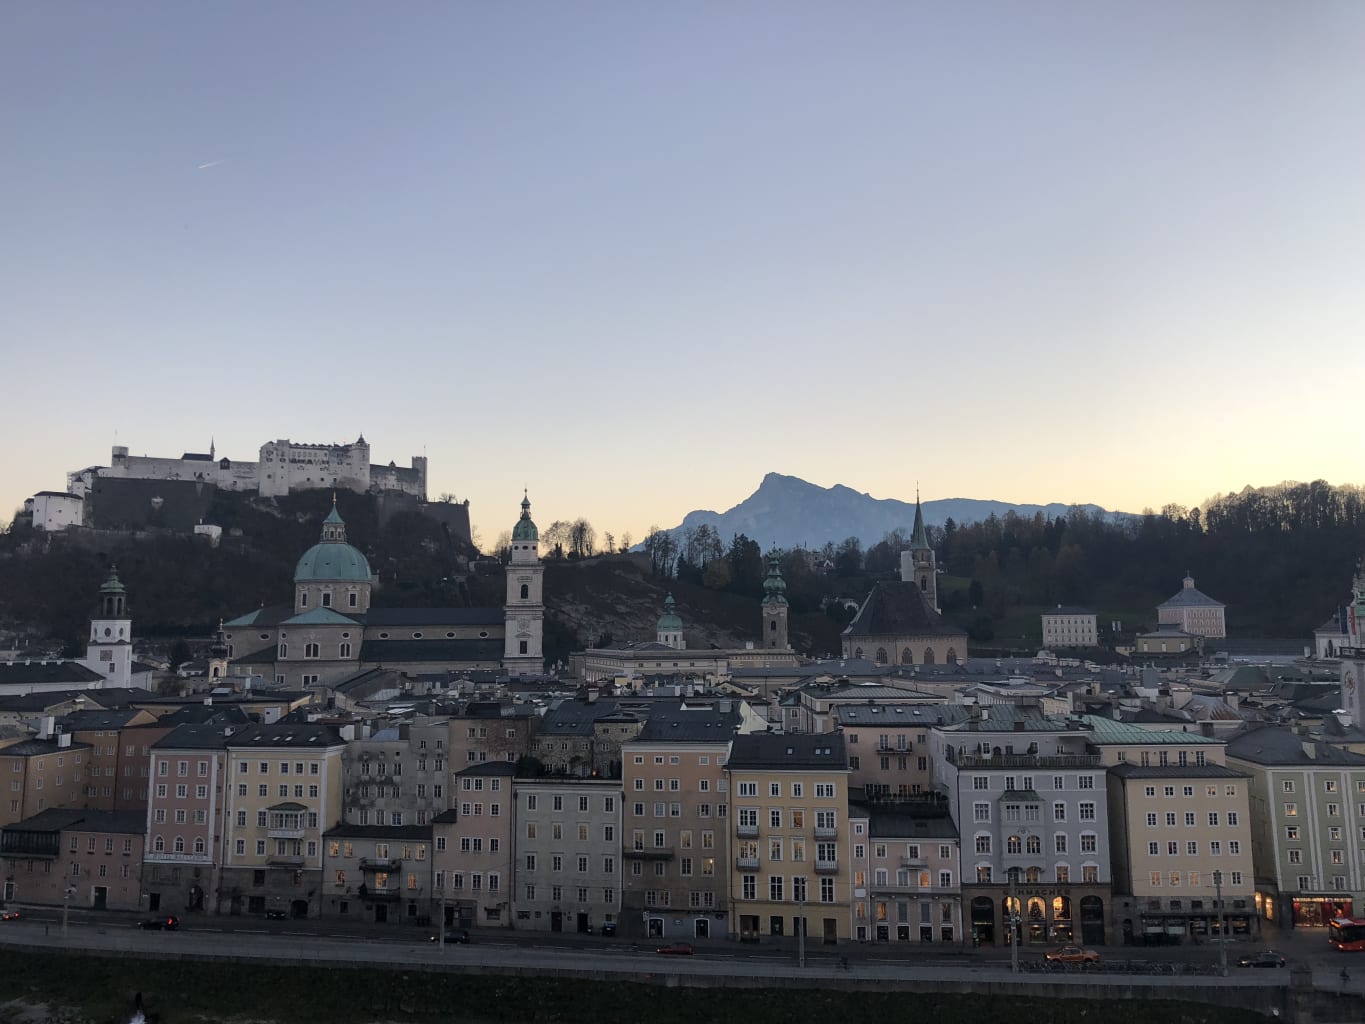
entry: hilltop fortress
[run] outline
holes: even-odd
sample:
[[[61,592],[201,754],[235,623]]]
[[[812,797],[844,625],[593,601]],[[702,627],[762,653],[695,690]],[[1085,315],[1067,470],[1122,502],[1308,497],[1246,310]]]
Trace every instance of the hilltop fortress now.
[[[284,438],[262,444],[257,461],[238,461],[217,457],[215,445],[211,442],[209,453],[184,453],[178,458],[131,456],[126,446],[113,446],[110,467],[87,467],[68,474],[68,493],[83,497],[93,487],[95,478],[199,481],[230,490],[257,491],[264,497],[283,496],[295,491],[321,488],[350,490],[358,493],[392,491],[427,499],[427,458],[414,455],[410,469],[391,462],[386,466],[370,464],[370,446],[362,434],[353,444],[296,443]]]
[[[25,502],[25,510],[36,530],[59,531],[74,527],[126,529],[152,525],[188,530],[200,521],[215,490],[258,493],[261,497],[281,497],[301,491],[323,489],[375,494],[391,507],[427,508],[427,457],[413,456],[409,467],[372,464],[370,446],[362,434],[354,442],[342,444],[297,443],[284,438],[262,444],[258,459],[246,461],[220,457],[212,440],[207,453],[186,452],[178,457],[132,456],[126,446],[113,446],[109,466],[90,466],[68,473],[66,491],[40,491]],[[468,540],[467,502],[451,527]],[[445,522],[462,509],[448,503],[439,517]]]

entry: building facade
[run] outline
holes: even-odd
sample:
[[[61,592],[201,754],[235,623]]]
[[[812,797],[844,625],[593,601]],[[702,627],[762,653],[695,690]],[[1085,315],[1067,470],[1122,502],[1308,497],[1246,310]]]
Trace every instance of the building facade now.
[[[1182,581],[1182,589],[1157,607],[1158,625],[1169,624],[1186,633],[1205,638],[1226,638],[1225,605],[1196,589],[1193,577],[1187,574]]]
[[[4,898],[7,906],[17,901],[55,906],[66,905],[99,910],[143,910],[140,897],[144,822],[137,813],[51,808],[23,821],[6,825],[0,836],[0,859],[4,865]]]
[[[597,780],[519,779],[513,784],[516,805],[512,906],[515,929],[589,934],[617,921],[621,907],[621,825],[622,789],[619,781]]]
[[[756,942],[802,933],[828,944],[851,939],[856,908],[852,882],[848,767],[843,737],[838,732],[819,736],[747,735],[733,739],[726,769],[731,797],[729,878],[730,934],[740,940]]]
[[[1045,612],[1041,615],[1042,629],[1042,645],[1047,648],[1095,647],[1098,643],[1097,614],[1084,608],[1059,605],[1055,608]]]

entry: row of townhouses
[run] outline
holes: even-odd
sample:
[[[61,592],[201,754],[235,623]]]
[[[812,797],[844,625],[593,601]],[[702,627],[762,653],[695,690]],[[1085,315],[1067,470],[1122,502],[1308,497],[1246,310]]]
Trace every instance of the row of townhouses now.
[[[1134,941],[1259,932],[1262,923],[1319,928],[1365,901],[1365,756],[1273,726],[1226,737],[1017,705],[875,700],[827,707],[827,732],[777,734],[747,702],[714,697],[571,698],[548,710],[508,702],[476,701],[417,715],[376,731],[313,716],[306,704],[265,725],[211,706],[158,719],[142,711],[73,713],[39,736],[0,746],[0,779],[11,780],[0,850],[4,901],[192,914],[287,914],[396,925],[428,923],[587,933],[611,924],[623,936],[768,942],[802,933],[817,941],[979,944]]]

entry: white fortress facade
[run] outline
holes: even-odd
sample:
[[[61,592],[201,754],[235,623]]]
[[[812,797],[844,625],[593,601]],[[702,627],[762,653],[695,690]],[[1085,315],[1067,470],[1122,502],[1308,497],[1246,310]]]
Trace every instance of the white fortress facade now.
[[[130,455],[126,446],[113,446],[109,467],[89,467],[68,474],[68,493],[84,498],[96,477],[148,480],[180,480],[205,482],[227,490],[257,491],[263,496],[282,496],[296,491],[315,489],[340,489],[363,493],[371,491],[397,491],[426,501],[427,459],[423,456],[413,456],[410,467],[370,464],[370,446],[363,436],[348,444],[295,443],[285,438],[267,442],[260,447],[258,461],[240,461],[218,457],[212,443],[208,454],[186,452],[177,458]]]
[[[86,499],[92,494],[97,479],[200,482],[230,491],[254,491],[263,496],[278,497],[299,491],[317,489],[403,493],[422,501],[427,501],[427,457],[414,455],[409,466],[371,464],[370,446],[362,435],[354,442],[343,444],[296,443],[284,438],[267,442],[260,447],[258,460],[243,461],[219,457],[212,442],[208,453],[185,452],[179,457],[132,456],[126,446],[113,446],[109,466],[93,466],[67,473],[67,492],[40,492],[25,503],[35,529],[53,531],[84,524]]]

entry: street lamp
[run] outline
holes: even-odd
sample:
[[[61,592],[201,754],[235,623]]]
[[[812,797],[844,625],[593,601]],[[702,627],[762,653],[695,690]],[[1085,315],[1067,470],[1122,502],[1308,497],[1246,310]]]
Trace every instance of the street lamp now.
[[[800,916],[797,923],[798,927],[798,965],[803,970],[806,964],[805,953],[805,938],[806,930],[805,901],[804,896],[798,903],[800,910]]]
[[[1225,909],[1222,897],[1222,870],[1214,870],[1214,879],[1216,899],[1220,929],[1219,930],[1220,968],[1222,977],[1227,977],[1228,971],[1226,937],[1226,918]]]

